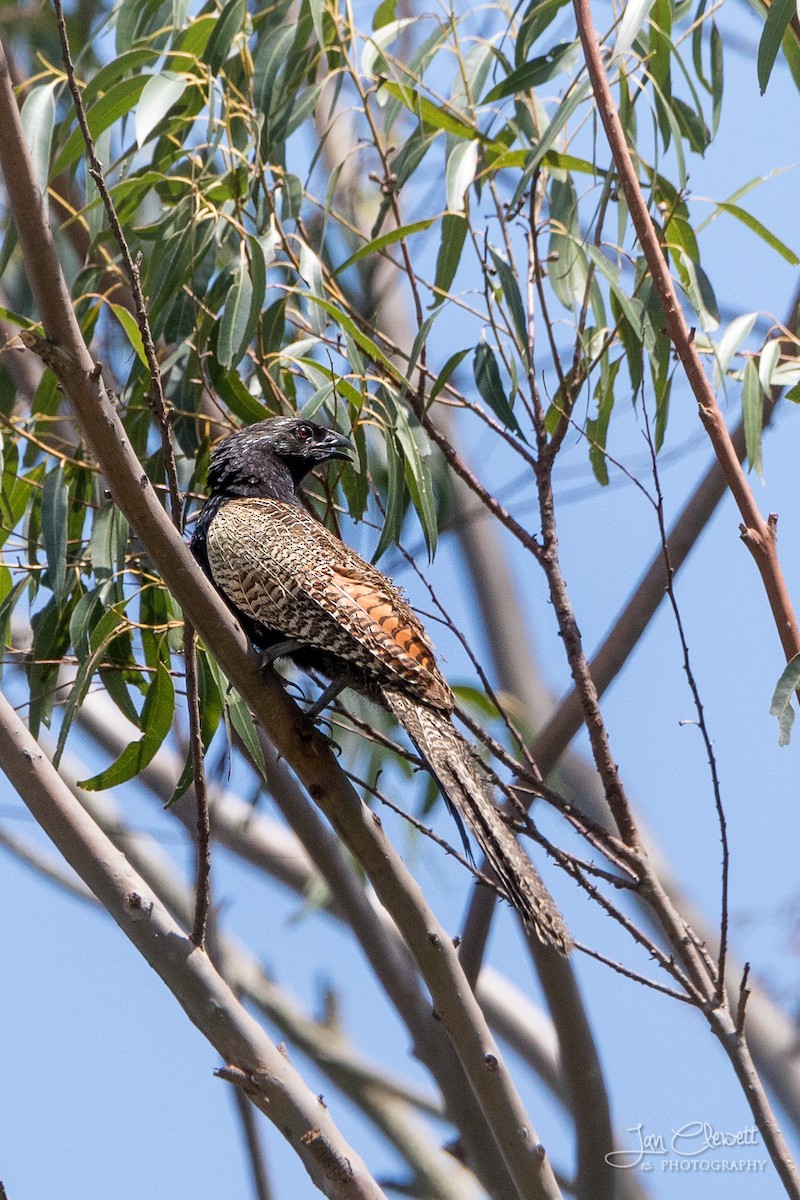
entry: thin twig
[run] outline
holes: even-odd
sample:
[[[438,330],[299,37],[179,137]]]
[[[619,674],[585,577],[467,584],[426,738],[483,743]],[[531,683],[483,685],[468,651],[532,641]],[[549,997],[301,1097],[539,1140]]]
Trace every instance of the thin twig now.
[[[189,721],[189,741],[193,773],[194,790],[196,799],[196,845],[197,861],[195,907],[191,937],[195,945],[204,948],[211,898],[210,874],[211,870],[211,826],[201,729],[197,664],[197,641],[194,627],[188,622],[184,622],[184,657],[186,676],[186,693]]]
[[[375,785],[359,777],[351,771],[345,771],[349,778],[358,786],[363,788],[372,795],[383,805],[400,817],[419,833],[428,838],[445,851],[447,855],[453,858],[473,876],[477,882],[490,888],[501,898],[503,894],[493,880],[482,872],[444,838],[439,835],[431,828],[392,800]]]
[[[655,446],[652,436],[648,409],[644,395],[642,405],[646,440],[651,454],[652,474],[656,495],[656,512],[666,571],[666,590],[678,634],[685,672],[697,716],[697,722],[706,751],[710,773],[715,807],[718,819],[722,852],[721,879],[720,932],[715,1000],[718,1006],[723,1003],[729,926],[729,848],[726,822],[716,758],[696,678],[692,669],[688,644],[674,587],[674,573],[670,559],[664,513],[664,505]]]
[[[744,1034],[747,1001],[750,995],[750,990],[747,986],[750,970],[750,963],[746,962],[743,969],[737,1008],[736,1029],[737,1038],[741,1040]]]
[[[605,955],[593,948],[576,940],[574,944],[576,950],[606,965],[619,974],[651,989],[666,995],[673,999],[695,1006],[696,1002],[693,997],[680,992],[626,967],[621,963]]]
[[[263,1146],[259,1135],[254,1106],[241,1087],[234,1085],[231,1090],[244,1137],[250,1171],[253,1193],[256,1200],[271,1200],[273,1193],[269,1183]]]

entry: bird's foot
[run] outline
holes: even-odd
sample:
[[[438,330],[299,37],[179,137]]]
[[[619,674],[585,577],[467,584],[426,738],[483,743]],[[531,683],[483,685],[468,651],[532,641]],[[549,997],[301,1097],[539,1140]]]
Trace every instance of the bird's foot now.
[[[261,666],[262,670],[273,665],[275,661],[279,658],[287,656],[300,649],[300,643],[292,639],[288,639],[274,644],[262,652],[261,661]]]
[[[310,707],[306,710],[305,715],[306,720],[313,722],[347,685],[347,681],[341,678],[332,680]]]

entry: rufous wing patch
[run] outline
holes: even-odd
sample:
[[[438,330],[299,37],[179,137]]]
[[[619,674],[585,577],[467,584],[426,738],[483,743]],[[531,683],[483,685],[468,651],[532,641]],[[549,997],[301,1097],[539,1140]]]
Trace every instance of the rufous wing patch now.
[[[371,624],[377,626],[398,651],[412,659],[427,672],[436,673],[436,668],[433,653],[424,631],[411,610],[396,603],[393,596],[380,586],[381,580],[373,582],[360,576],[346,567],[338,567],[333,570],[332,579],[334,586],[349,597],[369,620]]]

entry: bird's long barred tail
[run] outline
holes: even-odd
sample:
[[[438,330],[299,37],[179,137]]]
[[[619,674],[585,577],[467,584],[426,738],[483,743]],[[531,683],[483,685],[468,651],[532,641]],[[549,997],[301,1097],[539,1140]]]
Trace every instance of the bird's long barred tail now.
[[[421,705],[402,693],[387,689],[383,693],[385,702],[406,730],[438,781],[448,800],[464,818],[497,876],[502,892],[521,916],[526,927],[542,941],[567,954],[572,946],[572,940],[560,912],[529,859],[495,806],[490,785],[474,752],[444,713]]]

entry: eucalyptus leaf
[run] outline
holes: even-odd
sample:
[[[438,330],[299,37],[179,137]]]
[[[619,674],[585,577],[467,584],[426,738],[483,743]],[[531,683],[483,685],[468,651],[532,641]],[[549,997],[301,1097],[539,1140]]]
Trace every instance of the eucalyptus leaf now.
[[[778,719],[779,725],[779,745],[784,746],[789,744],[795,717],[792,700],[800,685],[800,653],[789,661],[783,671],[776,685],[770,705],[770,714]]]

